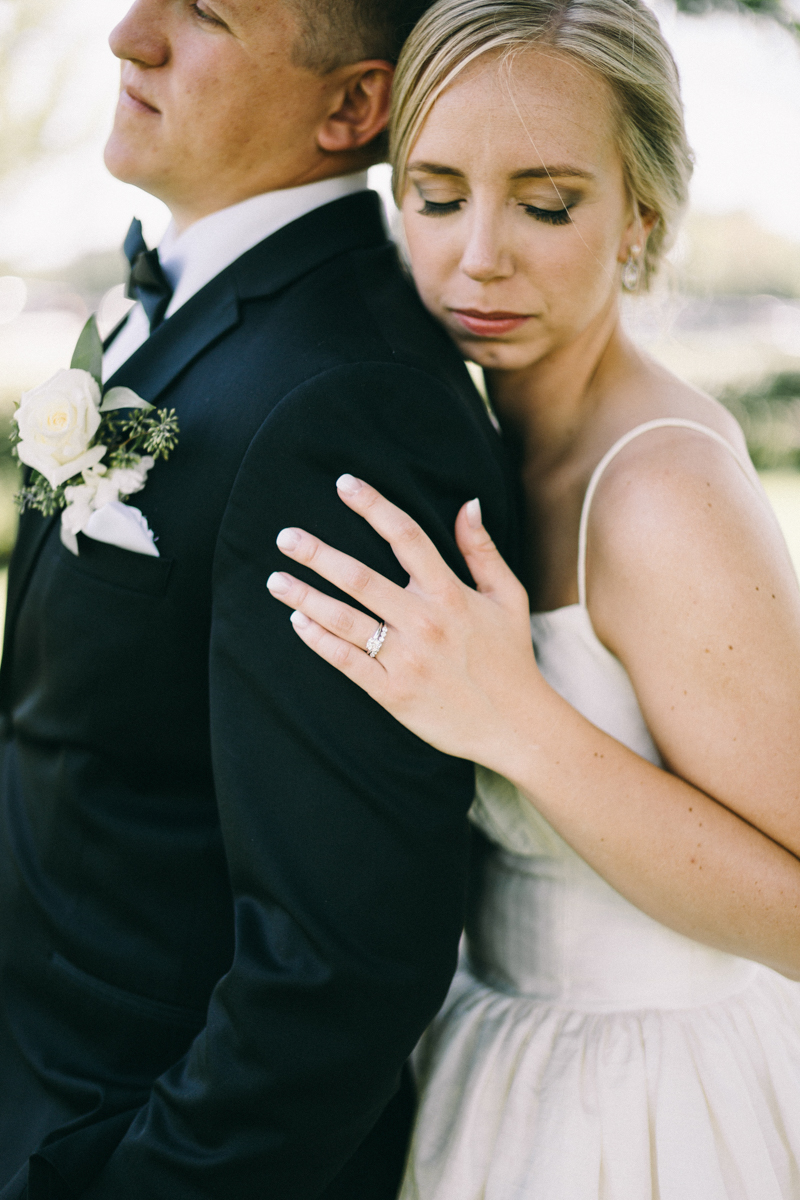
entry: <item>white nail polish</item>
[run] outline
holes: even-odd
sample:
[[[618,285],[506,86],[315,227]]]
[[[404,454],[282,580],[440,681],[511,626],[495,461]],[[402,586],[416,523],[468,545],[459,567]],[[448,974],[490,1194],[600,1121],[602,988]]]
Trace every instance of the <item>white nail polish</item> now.
[[[299,544],[301,539],[300,535],[296,530],[290,529],[284,529],[278,535],[276,541],[277,546],[282,550],[289,551],[295,550]]]
[[[482,516],[481,507],[479,499],[475,498],[467,503],[466,508],[466,513],[467,521],[470,527],[476,529],[481,527],[482,523]]]
[[[287,576],[281,573],[276,572],[270,575],[266,585],[269,591],[274,595],[286,595],[290,590],[290,582]]]
[[[343,474],[337,481],[336,486],[339,491],[348,496],[353,496],[359,492],[363,486],[362,482],[358,480],[350,474]]]
[[[310,619],[304,614],[298,611],[292,613],[290,620],[296,630],[303,630],[307,628],[311,625]]]

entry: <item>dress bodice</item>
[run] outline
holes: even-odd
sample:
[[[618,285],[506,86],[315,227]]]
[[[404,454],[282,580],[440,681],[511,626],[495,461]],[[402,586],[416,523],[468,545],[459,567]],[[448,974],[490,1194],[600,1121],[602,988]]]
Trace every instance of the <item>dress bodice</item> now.
[[[751,962],[704,946],[661,925],[628,902],[575,853],[533,806],[505,779],[479,766],[471,819],[494,845],[480,878],[480,893],[467,926],[467,945],[472,971],[496,988],[595,1011],[656,1006],[680,1008],[709,1002],[745,986],[756,968]],[[740,461],[730,445],[714,431],[693,422],[669,419],[640,426],[614,445],[595,471],[583,505],[578,570],[580,603],[530,617],[538,667],[549,684],[589,721],[652,763],[662,765],[625,667],[597,638],[586,606],[585,563],[589,508],[604,467],[634,437],[665,425],[693,428],[718,440]]]

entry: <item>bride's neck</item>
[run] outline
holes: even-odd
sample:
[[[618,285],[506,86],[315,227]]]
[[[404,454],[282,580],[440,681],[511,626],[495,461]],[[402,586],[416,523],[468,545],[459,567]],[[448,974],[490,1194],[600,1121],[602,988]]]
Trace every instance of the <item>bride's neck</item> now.
[[[493,404],[504,427],[519,444],[527,466],[535,463],[541,471],[563,462],[584,438],[590,426],[615,393],[613,383],[635,352],[620,327],[618,314],[614,311],[595,327],[591,327],[568,345],[555,350],[538,362],[522,369],[487,371],[487,383]]]

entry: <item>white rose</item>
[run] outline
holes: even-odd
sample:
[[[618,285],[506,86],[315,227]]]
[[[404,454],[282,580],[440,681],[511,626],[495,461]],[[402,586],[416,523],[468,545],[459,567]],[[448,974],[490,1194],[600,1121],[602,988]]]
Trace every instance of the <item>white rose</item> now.
[[[97,464],[107,451],[105,446],[89,447],[100,423],[100,390],[94,378],[86,371],[72,369],[59,371],[50,381],[24,394],[15,415],[21,438],[17,448],[20,461],[36,470],[46,478],[51,487],[56,488],[78,473]]]

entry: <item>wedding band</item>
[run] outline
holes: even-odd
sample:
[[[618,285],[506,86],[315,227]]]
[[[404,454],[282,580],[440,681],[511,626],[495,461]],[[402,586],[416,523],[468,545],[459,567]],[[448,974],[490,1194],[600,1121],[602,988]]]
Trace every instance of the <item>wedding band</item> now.
[[[370,658],[375,658],[381,649],[385,640],[388,631],[385,623],[381,622],[375,632],[366,644],[366,650]]]

